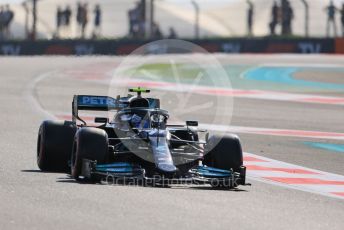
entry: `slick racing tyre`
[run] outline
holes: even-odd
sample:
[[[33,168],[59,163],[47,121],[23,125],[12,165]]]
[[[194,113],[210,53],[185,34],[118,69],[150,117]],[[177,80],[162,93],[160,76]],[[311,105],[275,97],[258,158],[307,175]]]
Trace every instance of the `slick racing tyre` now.
[[[214,135],[209,138],[206,149],[207,149],[204,163],[209,166],[221,169],[228,170],[233,169],[234,172],[239,172],[240,174],[240,169],[243,164],[243,156],[241,144],[238,136],[234,135],[230,135],[220,136]]]
[[[206,149],[207,149],[207,153],[204,159],[204,164],[211,167],[227,170],[233,170],[234,172],[241,173],[241,168],[243,165],[243,156],[241,144],[239,138],[235,135],[231,135],[219,136],[213,135],[215,136],[210,137],[208,141]],[[236,187],[230,184],[215,183],[211,185],[214,187]]]
[[[71,170],[71,174],[73,178],[78,179],[81,174],[82,166],[82,160],[85,159],[95,161],[99,164],[103,164],[107,162],[108,156],[108,137],[107,133],[103,130],[96,128],[89,127],[85,127],[78,130],[75,136],[74,141],[72,155],[71,159],[72,165]]]
[[[68,162],[70,159],[72,148],[74,136],[76,132],[76,126],[70,122],[66,121],[44,121],[41,125],[39,129],[37,144],[37,162],[38,166],[42,171],[55,172],[68,172]]]

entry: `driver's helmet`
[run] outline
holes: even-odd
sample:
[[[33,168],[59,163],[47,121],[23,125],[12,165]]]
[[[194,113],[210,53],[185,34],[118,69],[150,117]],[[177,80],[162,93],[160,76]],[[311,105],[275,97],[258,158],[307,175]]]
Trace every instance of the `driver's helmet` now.
[[[149,128],[149,119],[145,119],[138,115],[134,113],[132,114],[125,114],[121,115],[121,120],[129,123],[131,128]]]

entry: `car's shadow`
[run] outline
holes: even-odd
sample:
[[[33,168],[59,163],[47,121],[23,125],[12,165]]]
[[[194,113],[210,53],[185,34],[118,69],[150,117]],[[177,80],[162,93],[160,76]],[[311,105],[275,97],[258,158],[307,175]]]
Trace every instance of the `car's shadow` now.
[[[92,185],[111,186],[135,187],[136,187],[152,189],[167,189],[184,190],[188,190],[211,191],[217,191],[238,192],[248,192],[250,191],[240,188],[235,188],[231,189],[225,188],[218,188],[212,187],[208,185],[193,186],[183,185],[185,186],[177,185],[176,186],[170,185],[165,186],[159,185],[146,185],[138,184],[132,185],[134,184],[117,183],[113,183],[109,184],[105,182],[101,182],[97,181],[97,182],[87,179],[83,179],[77,180],[71,177],[66,177],[62,178],[58,178],[56,182],[61,183],[72,183]]]
[[[56,180],[57,183],[83,184],[91,185],[116,186],[140,187],[162,189],[167,189],[186,190],[193,189],[191,190],[214,191],[219,191],[240,192],[248,192],[250,191],[240,188],[235,188],[231,189],[225,188],[217,188],[206,185],[201,185],[197,186],[191,185],[181,185],[173,186],[169,185],[165,186],[155,185],[140,185],[136,184],[134,185],[130,184],[118,183],[115,184],[111,183],[112,184],[92,180],[88,179],[82,179],[76,180],[71,176],[67,174],[64,173],[66,172],[46,172],[36,169],[29,169],[27,170],[21,170],[21,172],[30,173],[41,173],[46,174],[44,173],[55,174],[62,174],[66,175],[62,177],[58,177]]]
[[[231,189],[225,188],[216,188],[209,186],[198,186],[196,187],[189,187],[190,189],[199,190],[205,190],[210,191],[208,190],[215,191],[224,191],[241,192],[249,192],[248,190],[236,188]]]
[[[57,172],[59,171],[53,172],[48,172],[42,171],[38,169],[27,169],[23,170],[19,170],[22,172],[27,173],[34,173],[49,174],[61,174],[64,172]]]
[[[76,180],[74,178],[70,177],[65,177],[61,178],[57,178],[56,182],[59,183],[64,183],[79,184],[96,185],[100,185],[102,184],[93,181],[84,179]]]

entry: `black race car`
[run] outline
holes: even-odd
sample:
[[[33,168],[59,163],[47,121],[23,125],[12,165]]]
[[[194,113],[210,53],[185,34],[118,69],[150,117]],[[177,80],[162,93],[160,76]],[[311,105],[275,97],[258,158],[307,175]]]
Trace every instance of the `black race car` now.
[[[215,187],[234,188],[240,185],[245,185],[246,169],[243,165],[243,157],[241,145],[239,139],[236,135],[228,134],[224,136],[209,136],[206,130],[198,129],[198,121],[186,121],[186,125],[168,125],[169,113],[161,108],[159,99],[141,97],[143,93],[147,93],[151,91],[140,88],[135,88],[128,91],[137,93],[136,97],[132,95],[114,98],[104,96],[76,95],[73,100],[72,107],[72,121],[44,121],[41,125],[39,130],[37,148],[37,159],[38,167],[43,171],[60,171],[69,172],[75,180],[86,179],[93,181],[104,181],[114,183],[123,183],[134,182],[153,185],[192,184],[209,184]],[[116,111],[114,118],[110,122],[108,118],[96,117],[94,122],[100,125],[92,126],[87,125],[85,121],[79,117],[79,110],[108,111]],[[201,133],[205,137],[203,141],[199,138]]]

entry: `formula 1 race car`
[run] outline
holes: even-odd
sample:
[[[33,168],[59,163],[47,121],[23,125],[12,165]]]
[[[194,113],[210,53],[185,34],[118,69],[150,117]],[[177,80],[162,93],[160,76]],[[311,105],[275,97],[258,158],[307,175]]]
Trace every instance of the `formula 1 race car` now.
[[[77,95],[73,98],[72,109],[72,121],[44,121],[39,129],[37,148],[37,159],[38,167],[43,171],[60,171],[69,172],[75,180],[88,179],[92,181],[111,181],[117,183],[139,182],[144,184],[157,185],[188,184],[209,184],[215,187],[234,188],[240,185],[245,185],[246,169],[243,165],[243,156],[240,142],[238,136],[227,134],[223,136],[216,135],[210,136],[206,130],[198,129],[198,121],[186,121],[186,125],[171,125],[167,123],[169,116],[168,111],[160,109],[160,99],[142,97],[142,93],[147,93],[151,91],[140,88],[135,88],[128,91],[138,94],[114,98],[103,96]],[[96,117],[94,122],[100,124],[95,126],[88,126],[84,120],[79,117],[79,110],[108,111],[116,112],[113,120],[102,117]],[[204,136],[204,140],[200,140],[200,133]]]

